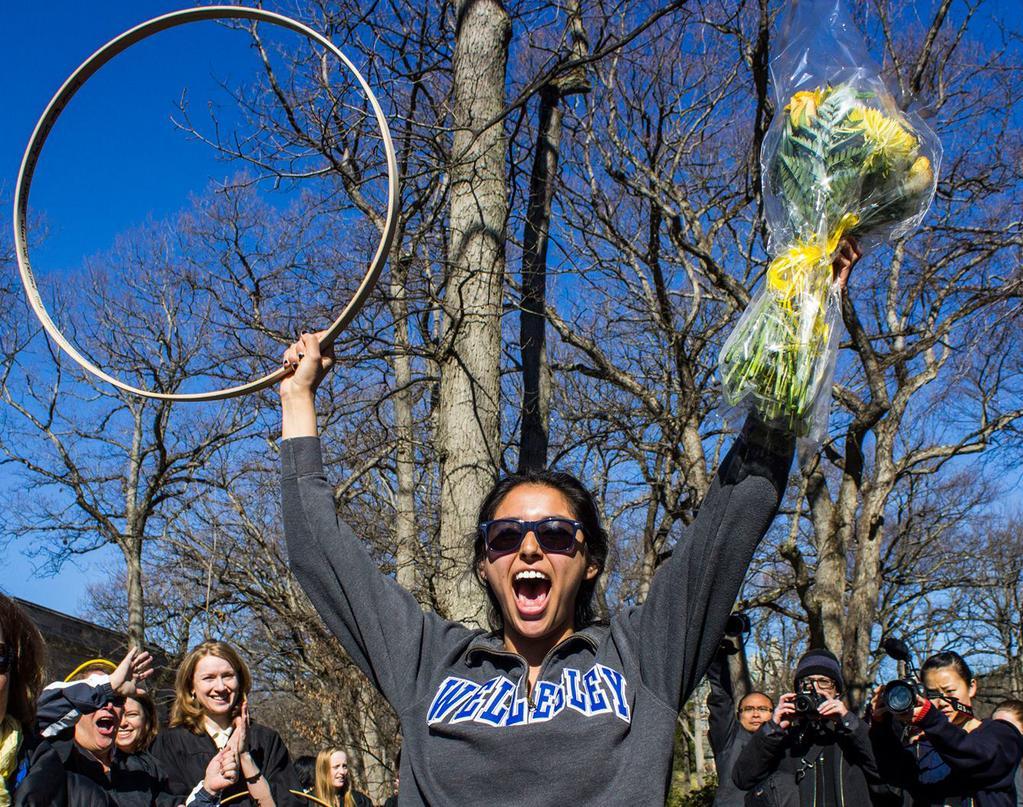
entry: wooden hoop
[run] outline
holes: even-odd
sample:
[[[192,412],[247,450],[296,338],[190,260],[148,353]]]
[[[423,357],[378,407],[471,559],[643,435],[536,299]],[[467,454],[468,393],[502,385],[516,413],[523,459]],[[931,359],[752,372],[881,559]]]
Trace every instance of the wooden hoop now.
[[[14,196],[14,234],[19,272],[31,306],[49,336],[84,369],[124,391],[149,398],[173,401],[209,401],[227,399],[263,389],[284,378],[290,372],[283,367],[263,377],[235,387],[196,393],[162,393],[132,386],[110,375],[84,357],[56,326],[42,302],[32,270],[27,247],[27,211],[30,186],[42,148],[58,117],[78,90],[105,64],[132,45],[158,32],[195,21],[223,19],[245,19],[274,24],[306,36],[334,54],[357,79],[371,104],[384,143],[388,173],[388,196],[386,222],[377,250],[354,295],[324,334],[320,346],[330,344],[352,320],[365,303],[385,263],[396,233],[398,220],[399,186],[397,159],[388,126],[381,107],[366,80],[339,48],[315,30],[291,18],[261,9],[238,6],[208,6],[180,10],[157,17],[128,30],[99,49],[76,69],[52,98],[35,127],[22,161]]]
[[[293,795],[314,803],[323,807],[330,807],[332,806],[310,794],[301,791],[293,790],[289,790],[289,793]],[[221,801],[221,805],[225,805],[249,795],[247,791],[235,794],[226,798]]]

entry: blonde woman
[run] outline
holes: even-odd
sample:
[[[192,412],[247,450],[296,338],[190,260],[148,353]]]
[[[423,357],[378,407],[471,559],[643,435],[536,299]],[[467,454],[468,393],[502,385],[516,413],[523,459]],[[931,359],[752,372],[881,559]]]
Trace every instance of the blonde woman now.
[[[341,748],[329,748],[318,752],[316,763],[315,797],[331,807],[373,807],[372,803],[366,795],[355,790],[348,765],[347,753]]]
[[[289,807],[300,803],[288,792],[298,786],[286,746],[275,730],[249,721],[246,702],[251,686],[251,678],[247,665],[230,644],[209,640],[194,648],[183,660],[176,674],[175,695],[169,727],[158,735],[152,749],[167,775],[172,794],[186,798],[202,789],[202,773],[212,758],[224,749],[231,749],[239,764],[238,780],[221,794],[221,800],[242,807]]]

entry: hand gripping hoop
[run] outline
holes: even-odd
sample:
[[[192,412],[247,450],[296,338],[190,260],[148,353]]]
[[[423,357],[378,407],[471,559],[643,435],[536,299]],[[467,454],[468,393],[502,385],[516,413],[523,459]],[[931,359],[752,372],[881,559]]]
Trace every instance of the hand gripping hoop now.
[[[132,45],[158,32],[194,21],[224,19],[245,19],[274,24],[306,36],[334,54],[357,79],[372,106],[385,149],[388,174],[388,195],[386,220],[377,250],[354,295],[325,333],[320,345],[330,344],[352,320],[368,298],[388,256],[397,228],[399,192],[398,167],[392,139],[381,107],[365,79],[338,47],[312,28],[285,16],[260,9],[237,6],[207,6],[180,10],[149,20],[116,37],[94,53],[68,78],[50,102],[37,124],[28,144],[20,169],[14,197],[14,237],[20,275],[32,308],[46,331],[62,349],[86,370],[124,391],[150,398],[174,401],[207,401],[227,399],[263,389],[284,378],[289,371],[284,368],[239,386],[199,393],[164,393],[135,387],[110,375],[84,357],[59,330],[43,305],[30,264],[27,243],[27,210],[31,181],[44,143],[60,114],[78,90],[105,64]]]

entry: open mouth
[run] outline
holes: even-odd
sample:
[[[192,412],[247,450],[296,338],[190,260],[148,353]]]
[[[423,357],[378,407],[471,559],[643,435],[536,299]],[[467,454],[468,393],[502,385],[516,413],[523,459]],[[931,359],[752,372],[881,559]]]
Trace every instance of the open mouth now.
[[[516,605],[520,615],[527,618],[535,618],[542,614],[547,607],[551,586],[551,580],[546,574],[537,570],[522,570],[515,575],[513,581],[513,589]]]
[[[113,716],[101,716],[96,718],[94,725],[99,736],[106,738],[113,738],[118,731],[119,725],[119,721]]]

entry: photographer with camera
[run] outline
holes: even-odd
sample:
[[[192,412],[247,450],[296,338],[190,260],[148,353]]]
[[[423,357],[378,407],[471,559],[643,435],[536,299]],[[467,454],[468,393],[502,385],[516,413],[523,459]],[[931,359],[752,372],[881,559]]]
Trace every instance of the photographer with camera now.
[[[736,702],[736,692],[748,690],[748,673],[745,661],[744,637],[750,630],[749,619],[743,612],[732,613],[726,625],[725,634],[717,653],[708,669],[707,676],[711,691],[707,702],[709,713],[709,739],[713,751],[718,782],[712,807],[743,807],[746,794],[737,788],[732,779],[732,771],[741,752],[752,736],[770,717],[774,709],[773,701],[764,692],[748,691]]]
[[[977,692],[977,684],[967,663],[957,652],[943,652],[927,658],[918,677],[913,673],[876,689],[871,704],[870,738],[884,780],[905,787],[914,807],[928,807],[951,804],[978,807],[1017,807],[1014,779],[1023,754],[1023,736],[1011,722],[1002,719],[978,720],[973,714],[972,704]],[[886,647],[889,654],[901,661],[905,661]]]
[[[734,764],[733,781],[740,789],[748,791],[745,803],[748,807],[858,807],[871,804],[871,786],[880,783],[866,725],[839,699],[845,685],[838,659],[827,649],[811,649],[800,659],[794,675],[795,691],[782,695],[772,718],[753,735]]]

